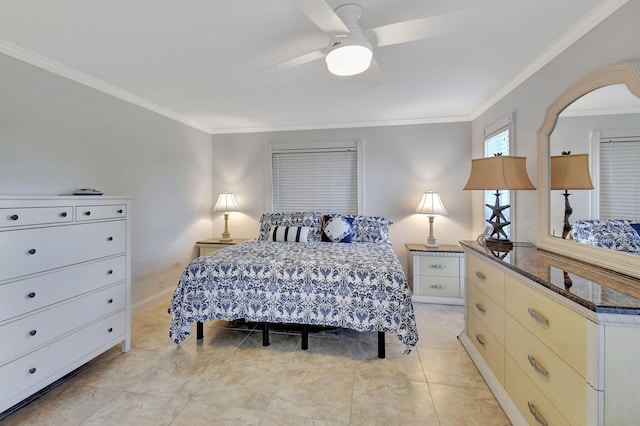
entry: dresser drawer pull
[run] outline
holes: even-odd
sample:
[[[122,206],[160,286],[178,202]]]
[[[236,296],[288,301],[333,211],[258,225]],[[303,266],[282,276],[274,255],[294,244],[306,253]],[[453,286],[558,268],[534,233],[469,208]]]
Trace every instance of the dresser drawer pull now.
[[[544,419],[537,411],[535,407],[532,403],[528,401],[528,407],[531,414],[540,425],[544,426],[548,426],[548,424]]]
[[[530,355],[527,355],[529,363],[537,372],[543,376],[548,378],[549,376],[548,372],[546,369],[539,365],[535,358]]]
[[[542,315],[533,309],[532,308],[528,308],[528,312],[530,316],[538,322],[544,325],[549,325],[549,321]]]
[[[10,216],[9,215],[9,219],[15,221],[19,219],[19,216],[15,214],[14,214]]]
[[[67,212],[62,212],[61,211],[60,216],[64,218],[65,217],[67,217]]]
[[[31,255],[36,254],[36,249],[32,249],[34,248],[31,249],[26,252]]]
[[[476,271],[475,274],[476,277],[481,280],[486,280],[486,276],[482,272]]]
[[[430,265],[431,268],[438,269],[445,269],[446,267],[446,265],[440,264],[434,264]]]
[[[478,303],[476,303],[475,306],[477,309],[479,311],[484,314],[485,312],[486,314],[486,310],[482,304]]]
[[[111,236],[109,237],[107,237],[107,241],[113,241],[113,237]]]
[[[440,284],[434,284],[429,286],[432,288],[435,289],[446,289],[446,285]]]
[[[31,292],[27,294],[28,298],[35,298],[36,294],[35,292]]]
[[[33,367],[28,370],[30,374],[35,374],[37,370],[35,367]]]
[[[117,212],[119,214],[123,214],[123,210],[122,209],[118,209]]]
[[[84,214],[85,216],[89,216],[91,215],[91,211],[85,211]]]
[[[113,303],[113,299],[111,297],[109,300],[108,298],[108,303],[111,304]]]
[[[477,341],[480,345],[485,346],[486,342],[484,340],[483,336],[476,334],[475,337]]]
[[[111,269],[107,271],[107,275],[112,275],[114,271]]]
[[[35,336],[37,334],[37,330],[33,329],[35,330],[31,330],[29,333],[30,336]]]
[[[110,333],[113,332],[113,328],[111,327],[110,327],[106,330]]]

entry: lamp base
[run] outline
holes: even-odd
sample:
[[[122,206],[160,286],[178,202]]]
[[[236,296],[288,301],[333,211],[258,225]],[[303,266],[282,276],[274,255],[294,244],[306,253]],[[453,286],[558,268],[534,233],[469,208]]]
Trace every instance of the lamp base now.
[[[513,247],[513,243],[511,240],[507,239],[501,239],[490,237],[485,240],[485,245],[497,248],[511,248]]]
[[[227,242],[232,241],[232,239],[230,233],[226,232],[224,232],[219,240],[219,241],[223,242]]]
[[[427,243],[424,245],[428,248],[438,248],[439,246],[437,243],[436,239],[434,238],[429,237],[427,240]]]

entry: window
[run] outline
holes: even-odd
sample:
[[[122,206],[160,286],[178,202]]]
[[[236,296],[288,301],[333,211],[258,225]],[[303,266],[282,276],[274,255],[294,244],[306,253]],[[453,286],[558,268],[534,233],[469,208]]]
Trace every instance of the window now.
[[[599,142],[599,218],[604,219],[637,219],[640,211],[640,170],[638,166],[640,162],[640,131],[630,132],[625,136],[603,136]]]
[[[267,155],[267,171],[271,173],[270,180],[271,185],[267,197],[267,211],[278,212],[307,211],[315,211],[351,214],[358,214],[362,209],[362,141],[352,142],[316,144],[285,144],[269,145]]]
[[[510,155],[511,138],[513,127],[512,114],[484,129],[484,157],[490,157],[498,153],[505,155]],[[485,220],[488,220],[492,214],[491,208],[486,206],[487,204],[491,206],[495,205],[496,201],[495,190],[484,191],[484,202],[485,206],[484,213]],[[499,200],[500,205],[506,205],[511,204],[511,191],[505,190],[499,190],[500,195]],[[512,220],[510,219],[512,208],[503,211],[508,222]],[[511,227],[510,226],[503,228],[508,237],[511,238]]]

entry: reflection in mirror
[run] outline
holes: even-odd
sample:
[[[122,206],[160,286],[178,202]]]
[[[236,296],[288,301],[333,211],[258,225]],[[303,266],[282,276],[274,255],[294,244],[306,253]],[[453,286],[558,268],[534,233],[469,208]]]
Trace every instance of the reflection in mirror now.
[[[559,114],[555,127],[549,137],[550,173],[549,215],[548,230],[550,236],[574,240],[592,245],[640,255],[640,235],[631,226],[640,221],[640,99],[633,95],[624,84],[613,84],[593,91],[576,100]]]

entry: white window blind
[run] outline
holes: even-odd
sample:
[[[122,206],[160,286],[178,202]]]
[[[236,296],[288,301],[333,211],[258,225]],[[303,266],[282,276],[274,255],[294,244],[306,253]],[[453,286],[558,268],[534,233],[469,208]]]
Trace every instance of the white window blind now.
[[[272,200],[274,212],[309,211],[316,211],[354,214],[358,214],[358,149],[349,147],[341,148],[334,147],[326,149],[315,149],[273,150],[272,155]]]
[[[600,140],[600,177],[599,181],[600,187],[600,218],[607,219],[640,219],[640,136],[628,136],[603,139]]]
[[[500,153],[504,155],[509,155],[510,151],[510,128],[508,125],[485,137],[484,144],[484,157],[491,157],[495,154]],[[495,194],[495,190],[489,190],[484,192],[485,208],[485,219],[490,218],[493,212],[487,205],[495,205],[496,199]],[[511,204],[511,191],[507,190],[500,190],[500,205],[506,205]],[[507,209],[503,211],[507,221],[510,221],[511,209]],[[503,229],[509,238],[511,237],[511,233],[510,226]]]

